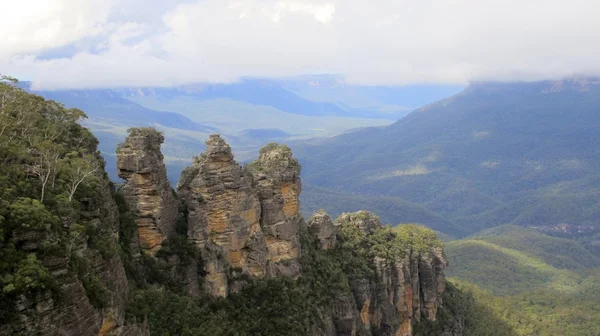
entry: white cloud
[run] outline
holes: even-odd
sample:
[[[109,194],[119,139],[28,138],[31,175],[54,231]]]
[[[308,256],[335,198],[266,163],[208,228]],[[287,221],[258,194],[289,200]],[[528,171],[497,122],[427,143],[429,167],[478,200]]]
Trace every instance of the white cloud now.
[[[318,73],[341,73],[350,81],[369,84],[442,83],[463,83],[473,80],[531,80],[580,74],[600,75],[600,21],[596,18],[600,5],[596,0],[411,0],[234,0],[164,1],[22,0],[0,4],[0,13],[11,13],[0,28],[0,72],[27,74],[41,87],[84,87],[150,85],[167,85],[198,81],[231,81],[241,76],[276,76]],[[58,59],[43,58],[44,52],[71,45],[76,51]]]
[[[110,8],[115,4],[111,0],[90,0],[86,1],[70,0],[53,1],[43,0],[20,0],[16,1],[0,1],[0,13],[2,13],[2,24],[0,24],[0,57],[11,54],[28,53],[35,53],[47,49],[59,47],[72,43],[84,38],[100,34],[103,32],[102,24],[106,22]]]

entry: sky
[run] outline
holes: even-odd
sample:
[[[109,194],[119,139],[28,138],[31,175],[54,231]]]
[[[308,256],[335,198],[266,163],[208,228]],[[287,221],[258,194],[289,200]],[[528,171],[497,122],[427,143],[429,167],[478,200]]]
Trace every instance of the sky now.
[[[33,81],[36,89],[121,87],[126,86],[168,86],[196,82],[231,82],[245,76],[272,77],[312,74],[340,74],[350,83],[369,85],[440,84],[465,84],[472,81],[495,80],[535,80],[584,75],[600,75],[600,0],[245,0],[1,0],[0,5],[0,72]]]

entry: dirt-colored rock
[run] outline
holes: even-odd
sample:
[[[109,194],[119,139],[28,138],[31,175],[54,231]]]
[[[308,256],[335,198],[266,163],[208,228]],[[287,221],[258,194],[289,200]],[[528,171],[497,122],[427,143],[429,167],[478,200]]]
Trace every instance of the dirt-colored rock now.
[[[229,145],[218,135],[211,135],[207,143],[206,152],[196,159],[193,166],[183,172],[178,191],[188,204],[188,237],[194,242],[201,252],[206,276],[205,282],[208,292],[213,295],[226,296],[231,292],[231,272],[237,272],[251,276],[264,276],[266,271],[266,253],[264,236],[260,226],[261,205],[252,185],[252,178],[245,169],[235,162]]]
[[[143,128],[139,129],[132,129],[125,142],[119,145],[117,152],[117,165],[119,177],[125,180],[122,188],[127,203],[134,215],[134,219],[138,228],[137,234],[140,248],[150,254],[156,253],[161,247],[162,242],[172,233],[179,214],[179,203],[174,196],[172,189],[166,175],[166,170],[160,147],[164,139],[161,133],[153,129]]]
[[[259,158],[249,165],[249,170],[252,174],[255,188],[258,194],[262,208],[261,226],[264,233],[268,252],[267,256],[268,266],[267,270],[270,276],[280,276],[295,277],[299,275],[300,271],[298,260],[301,250],[299,235],[299,229],[303,222],[303,218],[300,214],[299,196],[301,191],[300,166],[298,162],[293,156],[291,151],[287,146],[271,143],[260,150]]]
[[[337,231],[339,227],[339,224],[334,223],[329,216],[325,211],[319,211],[314,214],[311,217],[307,222],[308,231],[316,237],[319,241],[320,249],[327,250],[335,247],[337,240]]]
[[[422,318],[435,321],[439,307],[442,303],[442,295],[445,289],[445,279],[443,271],[447,264],[442,248],[433,246],[428,251],[417,251],[410,248],[401,256],[391,259],[375,256],[372,261],[375,267],[375,279],[354,279],[350,283],[363,328],[368,330],[369,334],[405,336],[413,336],[413,326],[420,322]],[[344,213],[335,221],[340,225],[354,225],[369,235],[382,228],[378,217],[367,211],[360,211],[355,213]]]

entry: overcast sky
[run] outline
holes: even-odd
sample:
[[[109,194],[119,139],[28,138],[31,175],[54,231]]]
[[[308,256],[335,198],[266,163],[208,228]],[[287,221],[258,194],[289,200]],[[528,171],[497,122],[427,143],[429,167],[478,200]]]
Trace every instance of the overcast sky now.
[[[600,75],[600,0],[247,0],[1,0],[0,5],[0,72],[33,80],[39,88],[139,86],[170,85],[201,81],[222,82],[232,81],[242,76],[280,76],[329,73],[346,75],[346,81],[367,84],[451,83],[464,84],[474,80],[532,80],[577,75]]]

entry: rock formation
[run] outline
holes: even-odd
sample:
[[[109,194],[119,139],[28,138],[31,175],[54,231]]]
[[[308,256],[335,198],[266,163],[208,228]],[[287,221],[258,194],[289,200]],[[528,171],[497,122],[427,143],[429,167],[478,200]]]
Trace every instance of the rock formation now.
[[[208,292],[214,295],[225,296],[240,289],[244,281],[239,281],[244,275],[256,277],[269,276],[297,277],[301,272],[298,260],[300,253],[299,229],[303,220],[299,212],[300,167],[288,147],[276,145],[267,146],[262,150],[259,158],[247,169],[236,163],[229,146],[219,135],[211,135],[206,144],[206,152],[195,159],[194,164],[183,172],[177,191],[188,205],[188,236],[201,251]]]
[[[342,214],[334,223],[323,210],[314,214],[305,227],[299,211],[300,167],[287,146],[271,144],[262,149],[258,159],[245,169],[235,162],[230,148],[220,136],[214,135],[207,140],[207,151],[194,160],[194,164],[183,172],[178,191],[188,206],[188,236],[200,250],[206,275],[204,280],[209,293],[216,296],[227,296],[241,289],[244,283],[242,274],[251,277],[274,276],[295,277],[302,274],[299,259],[301,252],[299,233],[304,227],[315,237],[321,250],[336,249],[340,230],[344,226],[356,227],[366,237],[384,230],[378,217],[367,211]],[[406,249],[393,256],[374,256],[369,262],[373,266],[374,277],[350,278],[350,291],[337,296],[325,315],[320,327],[312,333],[322,335],[389,335],[412,336],[413,326],[423,318],[435,320],[445,284],[443,272],[446,262],[441,247],[424,244],[426,251],[407,245]]]
[[[300,166],[297,160],[293,157],[290,149],[286,146],[272,143],[261,149],[259,158],[248,167],[254,178],[254,186],[258,194],[262,208],[261,225],[264,234],[267,247],[268,275],[273,276],[283,276],[294,277],[300,274],[298,259],[301,251],[298,231],[303,220],[300,214],[299,197],[301,191],[300,172]]]
[[[239,275],[264,276],[266,271],[266,259],[265,240],[260,225],[261,205],[252,185],[252,178],[245,169],[235,162],[230,148],[220,136],[212,134],[207,142],[206,152],[196,159],[192,167],[183,172],[178,191],[188,206],[188,237],[194,242],[201,252],[205,271],[207,290],[213,295],[226,296],[236,288],[230,288],[233,278]]]
[[[345,320],[344,329],[348,329],[354,320],[358,319],[361,325],[350,332],[336,331],[338,335],[366,334],[409,336],[413,336],[413,327],[423,317],[431,321],[435,321],[445,287],[445,279],[443,271],[447,263],[441,247],[435,246],[426,246],[426,250],[420,251],[415,247],[408,246],[402,255],[395,256],[391,259],[378,256],[373,257],[376,275],[374,278],[363,278],[351,279],[350,284],[356,309],[347,308],[340,310],[334,311],[334,320]],[[383,229],[378,217],[366,211],[360,211],[355,213],[343,213],[336,221],[337,225],[352,225],[358,228],[368,236],[379,230]],[[324,213],[317,213],[309,223],[309,229],[319,227],[317,233],[330,230],[322,230],[318,223],[326,223],[325,227],[333,227],[328,224]],[[321,248],[331,248],[328,244],[321,243]],[[335,316],[338,312],[343,312],[343,316]],[[345,299],[340,302],[350,301]]]
[[[117,151],[117,161],[118,175],[126,181],[122,188],[127,203],[134,214],[134,218],[138,229],[139,246],[148,253],[153,254],[160,249],[163,241],[172,233],[179,214],[179,203],[175,198],[170,184],[166,175],[166,170],[160,148],[164,138],[157,130],[145,128],[131,129],[126,141],[120,145]]]
[[[326,212],[322,210],[320,210],[314,214],[310,218],[307,223],[308,231],[312,234],[317,238],[319,242],[319,246],[321,250],[327,250],[334,247],[336,243],[337,239],[337,231],[339,227],[339,223],[334,223]]]

